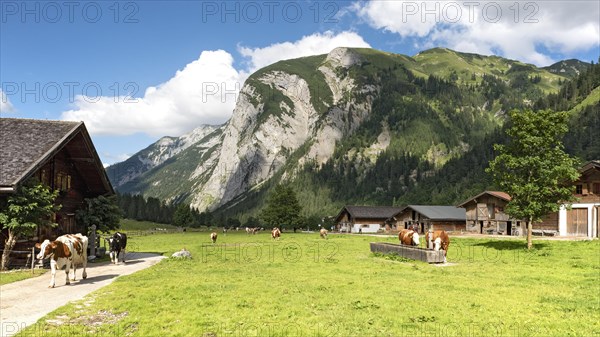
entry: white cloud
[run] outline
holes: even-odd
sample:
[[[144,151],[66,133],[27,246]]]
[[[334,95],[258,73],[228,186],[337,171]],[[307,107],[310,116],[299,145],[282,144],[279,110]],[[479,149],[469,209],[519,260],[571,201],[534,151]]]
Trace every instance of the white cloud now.
[[[363,5],[356,3],[352,5],[353,9],[374,28],[380,29],[399,34],[404,37],[407,36],[417,36],[422,37],[428,35],[436,24],[435,20],[422,20],[419,9],[422,4],[412,1],[371,1]],[[433,3],[434,7],[437,4]]]
[[[353,32],[343,32],[336,34],[328,31],[322,34],[318,33],[302,37],[299,41],[278,43],[262,48],[240,47],[240,53],[248,59],[248,70],[237,71],[233,66],[234,61],[232,55],[222,50],[202,52],[198,60],[191,62],[166,82],[146,89],[143,97],[133,99],[126,97],[110,97],[106,96],[97,98],[82,96],[75,97],[74,108],[61,114],[61,120],[83,120],[92,134],[99,135],[131,135],[137,133],[144,133],[151,136],[163,136],[167,135],[178,136],[201,124],[219,124],[227,121],[233,112],[237,95],[249,73],[280,60],[327,53],[336,47],[342,46],[355,47],[370,47],[361,37]]]
[[[75,100],[75,108],[62,113],[61,118],[65,120],[83,120],[91,133],[99,135],[128,135],[138,133],[144,133],[152,136],[179,135],[201,124],[219,124],[228,120],[233,110],[239,89],[244,78],[233,66],[233,56],[222,50],[202,52],[198,59],[188,64],[181,70],[177,71],[173,78],[155,87],[147,88],[143,97],[135,99],[124,97],[105,97],[93,98],[78,95]]]
[[[323,33],[317,33],[302,37],[299,41],[278,43],[262,48],[252,48],[240,46],[239,51],[243,56],[249,59],[249,71],[251,72],[281,60],[290,59],[313,55],[325,54],[337,47],[363,47],[368,48],[370,46],[361,36],[354,32],[346,31],[335,34],[329,30]]]
[[[0,88],[0,113],[10,113],[15,112],[15,108],[14,107],[4,92]]]
[[[107,152],[102,152],[103,165],[105,168],[115,163],[122,162],[128,159],[133,155],[131,154],[124,154],[126,153],[115,154]]]
[[[357,15],[375,28],[395,33],[403,37],[421,38],[420,43],[424,46],[442,45],[455,50],[488,54],[498,53],[503,56],[546,66],[554,61],[547,53],[568,55],[578,51],[586,51],[600,46],[600,3],[596,1],[476,2],[437,1],[433,2],[389,1],[371,1],[367,3],[356,3],[352,5]]]

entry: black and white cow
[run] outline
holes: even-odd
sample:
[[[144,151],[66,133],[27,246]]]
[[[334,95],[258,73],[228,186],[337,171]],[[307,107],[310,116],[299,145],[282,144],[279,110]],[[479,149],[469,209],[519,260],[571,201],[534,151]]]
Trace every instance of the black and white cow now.
[[[109,255],[111,260],[114,264],[118,264],[119,256],[123,252],[122,262],[125,263],[125,259],[126,251],[125,251],[127,243],[127,237],[125,233],[116,232],[112,237],[106,239],[108,243],[109,247]]]

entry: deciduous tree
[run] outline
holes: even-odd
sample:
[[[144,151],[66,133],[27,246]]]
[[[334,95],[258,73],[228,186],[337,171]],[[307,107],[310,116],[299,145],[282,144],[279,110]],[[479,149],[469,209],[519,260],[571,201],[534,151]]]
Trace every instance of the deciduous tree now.
[[[31,234],[38,225],[52,224],[50,220],[52,214],[60,209],[60,206],[53,204],[59,191],[51,191],[49,188],[34,180],[30,180],[19,186],[14,194],[8,197],[4,203],[0,205],[0,228],[8,229],[8,237],[5,242],[5,246],[3,251],[0,269],[4,270],[8,267],[10,254],[19,238],[25,235]]]
[[[493,146],[498,153],[496,158],[490,162],[487,172],[491,173],[497,185],[504,191],[511,195],[511,201],[507,204],[506,212],[514,218],[527,220],[527,249],[532,248],[532,223],[538,221],[544,216],[560,209],[560,204],[573,202],[574,181],[578,179],[577,160],[565,153],[562,138],[568,130],[568,113],[549,110],[534,111],[530,110],[519,111],[515,109],[509,113],[511,124],[507,130],[507,134],[510,138],[508,144]]]

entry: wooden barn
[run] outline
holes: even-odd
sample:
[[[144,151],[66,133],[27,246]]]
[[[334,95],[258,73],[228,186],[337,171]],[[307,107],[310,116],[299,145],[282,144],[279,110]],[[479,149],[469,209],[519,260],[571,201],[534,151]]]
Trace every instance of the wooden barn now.
[[[469,199],[458,205],[466,210],[466,231],[475,233],[486,234],[513,235],[515,236],[524,235],[525,226],[525,222],[521,220],[511,218],[504,210],[511,198],[507,193],[498,191],[485,191]]]
[[[54,220],[59,226],[55,228],[39,227],[33,240],[53,239],[62,234],[81,232],[82,230],[75,222],[75,213],[84,203],[84,198],[92,198],[101,195],[112,195],[114,191],[83,122],[74,122],[5,118],[0,118],[0,198],[6,198],[17,189],[20,184],[33,177],[53,189],[60,191],[56,203],[63,206],[54,216]],[[5,245],[6,233],[2,232],[0,247]]]
[[[408,205],[392,216],[392,220],[399,229],[418,227],[420,233],[424,233],[430,229],[435,230],[444,230],[448,232],[465,232],[465,210],[454,206],[417,205]]]
[[[382,206],[344,206],[335,218],[336,230],[341,232],[364,233],[375,233],[384,228],[388,225],[387,229],[392,230],[396,229],[390,227],[389,219],[393,217],[401,208],[400,207]]]
[[[571,205],[570,209],[565,206],[561,207],[559,212],[550,214],[544,218],[541,224],[534,224],[534,234],[540,230],[550,230],[558,231],[561,236],[595,237],[599,237],[600,227],[600,161],[591,161],[584,165],[580,170],[580,177],[575,183],[575,196],[578,200]]]

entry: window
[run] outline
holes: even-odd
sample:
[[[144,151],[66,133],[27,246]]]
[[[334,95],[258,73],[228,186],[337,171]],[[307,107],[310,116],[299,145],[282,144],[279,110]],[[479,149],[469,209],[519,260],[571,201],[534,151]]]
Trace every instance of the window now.
[[[71,187],[71,176],[67,174],[60,172],[56,175],[55,184],[55,189],[57,189],[61,191],[66,191],[70,189]]]
[[[576,187],[576,194],[583,194],[583,185],[581,184],[577,184]]]

